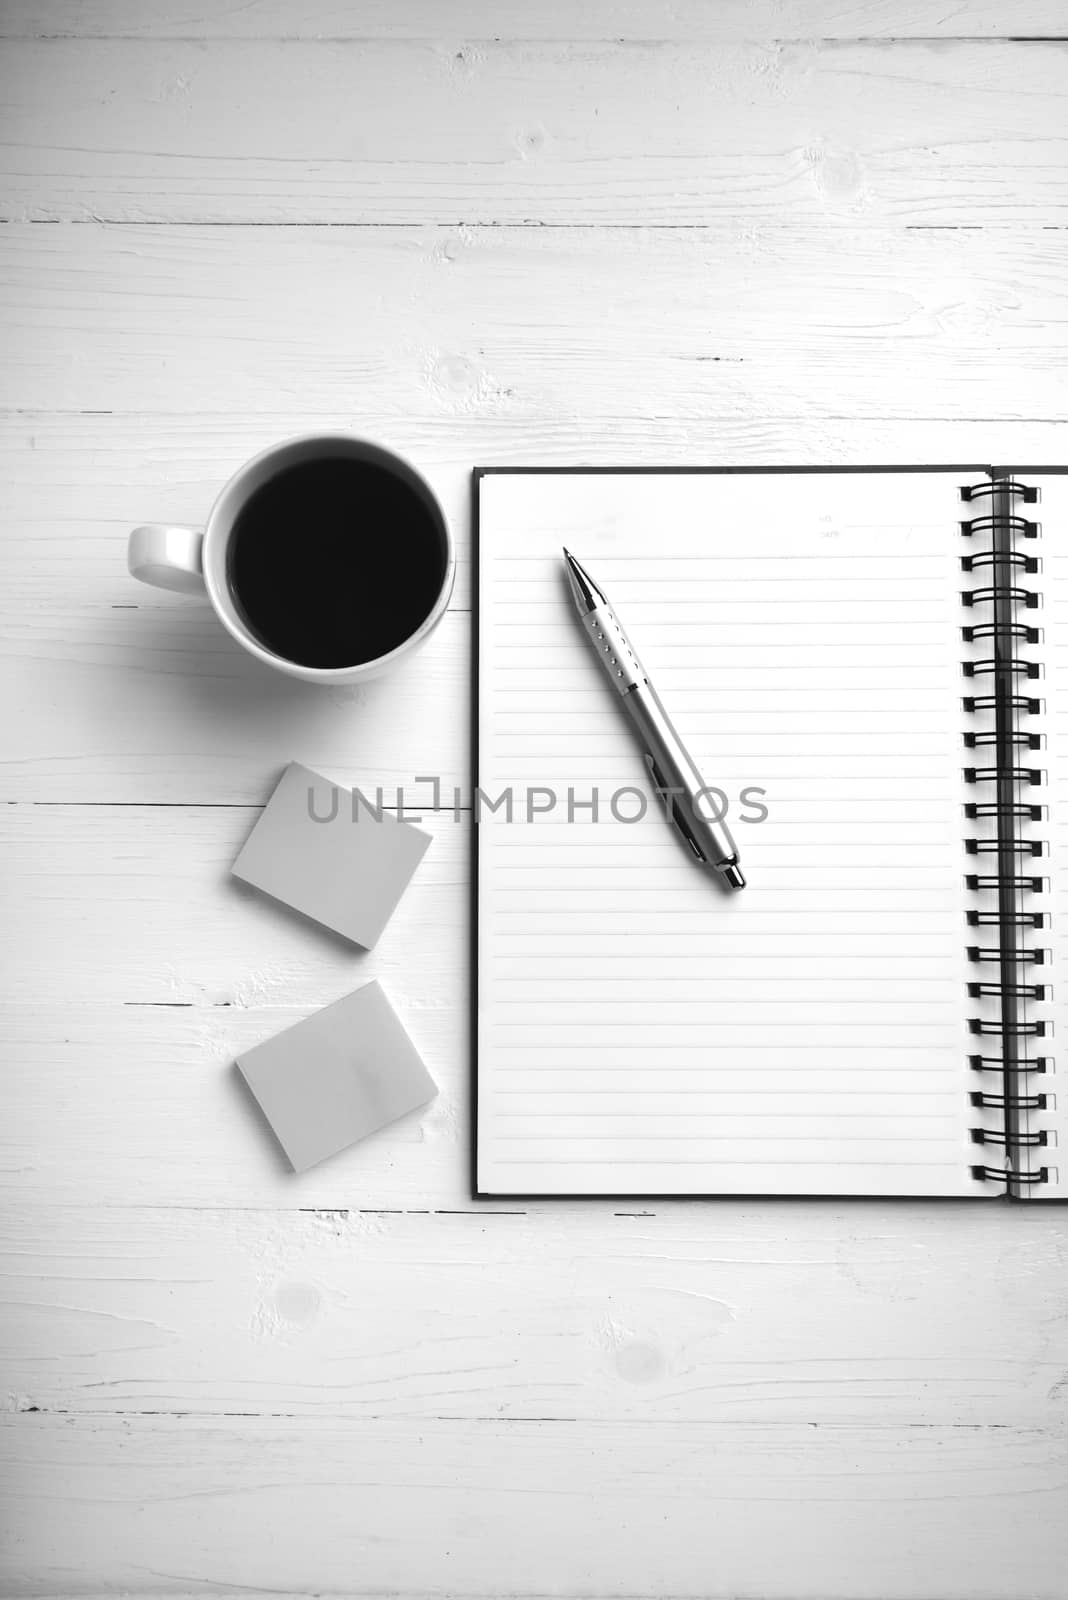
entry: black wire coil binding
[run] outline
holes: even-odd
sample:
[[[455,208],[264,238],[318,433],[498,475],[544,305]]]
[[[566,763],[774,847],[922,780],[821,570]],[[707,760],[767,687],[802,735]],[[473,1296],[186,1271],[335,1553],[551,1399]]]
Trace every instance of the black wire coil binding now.
[[[998,774],[997,767],[980,769],[972,768],[965,768],[963,774],[966,783],[974,784],[989,781],[996,781]],[[1041,769],[1027,769],[1017,768],[1015,774],[1017,783],[1026,782],[1034,787],[1044,782],[1044,775]]]
[[[1032,504],[1038,503],[1040,495],[1037,487],[1024,484],[1012,478],[1001,478],[974,485],[963,486],[960,490],[960,499],[966,503],[988,497],[992,498],[997,493],[1006,493],[1019,500],[1023,503]]]
[[[1007,1185],[1020,1186],[1040,1185],[1049,1181],[1048,1169],[1044,1166],[1035,1171],[1018,1172],[1010,1168],[1001,1169],[983,1165],[973,1165],[970,1169],[972,1177],[981,1180],[1002,1182]]]
[[[978,1182],[1003,1184],[1008,1194],[1048,1182],[1048,1167],[1031,1168],[1028,1153],[1049,1143],[1047,1131],[1030,1125],[1029,1117],[1047,1108],[1048,1095],[1025,1089],[1029,1078],[1047,1073],[1049,1057],[1028,1055],[1029,1040],[1046,1038],[1048,1024],[1029,1010],[1049,997],[1048,985],[1027,981],[1027,972],[1046,965],[1049,952],[1025,944],[1027,930],[1047,926],[1047,915],[1019,904],[1020,897],[1043,894],[1046,881],[1024,870],[1024,861],[1044,855],[1044,843],[1026,836],[1027,827],[1044,819],[1046,807],[1020,798],[1020,786],[1037,787],[1045,781],[1042,769],[1019,764],[1022,756],[1044,748],[1044,736],[1021,725],[1043,711],[1043,701],[1024,687],[1042,676],[1041,665],[1020,655],[1021,648],[1041,642],[1041,629],[1021,620],[1020,614],[1039,609],[1040,594],[1019,583],[1019,575],[1038,575],[1042,561],[1018,546],[1039,538],[1040,525],[1014,508],[1038,502],[1038,489],[994,472],[989,481],[960,488],[964,503],[986,502],[978,514],[960,521],[961,536],[975,542],[988,535],[989,543],[960,557],[961,571],[985,577],[983,585],[962,592],[962,604],[970,610],[988,609],[990,618],[961,627],[966,643],[986,642],[992,654],[962,664],[965,678],[987,680],[979,692],[962,697],[967,716],[988,719],[985,726],[966,730],[962,741],[967,750],[991,750],[995,765],[963,769],[967,784],[990,787],[992,798],[965,804],[966,818],[990,823],[990,837],[967,836],[964,849],[972,856],[992,857],[990,872],[965,875],[968,890],[995,893],[998,907],[968,910],[967,925],[999,929],[997,944],[967,946],[968,962],[998,968],[990,979],[967,982],[967,996],[997,1002],[997,1016],[969,1016],[970,1034],[1000,1039],[1000,1054],[968,1056],[970,1070],[999,1080],[997,1086],[970,1091],[969,1104],[983,1111],[1001,1113],[997,1125],[970,1128],[972,1143],[1004,1149],[1005,1166],[973,1165],[969,1171]]]
[[[997,599],[1004,597],[1029,609],[1038,609],[1041,597],[1034,591],[1013,586],[1005,586],[999,589],[997,585],[970,591],[963,591],[962,598],[964,605],[969,607],[986,603],[992,603]]]
[[[1039,523],[1014,516],[1008,516],[998,519],[989,514],[960,523],[961,534],[970,538],[973,534],[994,531],[996,527],[1004,526],[1020,537],[1032,539],[1037,538],[1039,533]],[[992,553],[990,559],[994,561],[998,557]]]
[[[968,838],[964,841],[967,853],[972,855],[987,854],[999,854],[1003,847],[997,840],[982,840]],[[1010,847],[1015,854],[1040,858],[1044,853],[1043,841],[1015,840]],[[1000,814],[1004,817],[1013,815],[1007,810]]]
[[[1025,1022],[1018,1022],[1015,1028],[1010,1031],[1006,1029],[1001,1019],[993,1020],[978,1018],[968,1018],[969,1032],[976,1035],[996,1036],[1014,1040],[1031,1037],[1046,1037],[1046,1023],[1040,1020]]]
[[[970,1068],[979,1072],[989,1071],[1004,1076],[1005,1062],[1002,1056],[990,1057],[982,1055],[970,1055],[968,1059]],[[1017,1069],[1020,1073],[1045,1074],[1047,1067],[1047,1057],[1037,1057],[1019,1065]]]
[[[967,555],[961,558],[962,571],[969,572],[999,565],[1012,566],[1028,574],[1036,574],[1040,570],[1038,558],[1028,556],[1022,552],[1012,552],[1004,557],[993,551],[986,551],[971,555]],[[1030,524],[1026,525],[1036,530],[1031,536],[1037,537],[1037,525]]]
[[[1001,963],[1001,947],[968,946],[967,951],[968,960],[973,963]],[[1017,960],[1026,965],[1045,965],[1049,952],[1042,949],[1017,951]]]
[[[971,909],[965,914],[968,926],[1000,926],[1004,919],[996,912],[987,912]],[[1017,927],[1041,928],[1047,925],[1044,912],[1014,912],[1011,919]]]
[[[1035,750],[1043,749],[1043,735],[1037,733],[1015,732],[1005,736],[995,731],[966,731],[963,736],[964,747],[972,749],[993,746],[1001,748],[1005,742],[1012,744],[1016,749]],[[1007,696],[1003,702],[1011,707],[1015,696]]]
[[[993,622],[962,626],[962,637],[967,643],[995,636],[1014,639],[1029,644],[1041,643],[1042,634],[1039,628],[1017,622],[1013,622],[1000,629],[996,629]]]
[[[982,711],[996,711],[998,700],[997,695],[965,696],[962,704],[967,713],[972,714]],[[1010,703],[1015,711],[1031,715],[1039,714],[1043,708],[1041,699],[1013,694]]]
[[[1019,875],[1008,877],[1004,875],[984,876],[969,874],[965,880],[966,887],[973,892],[988,888],[996,890],[1006,883],[1037,894],[1044,891],[1045,884],[1043,878],[1026,875]],[[1003,919],[999,918],[999,926],[1009,925],[1011,919],[1007,918]]]
[[[1019,1109],[1045,1109],[1049,1098],[1044,1094],[1026,1095],[1007,1098],[1003,1095],[995,1095],[980,1091],[974,1091],[969,1094],[970,1104],[980,1107],[1004,1109],[1007,1105],[1013,1105]]]
[[[1049,1141],[1046,1130],[1016,1132],[1009,1133],[1003,1130],[989,1130],[981,1128],[972,1128],[971,1133],[972,1143],[999,1145],[1003,1147],[1018,1146],[1030,1148],[1045,1147]],[[1020,1105],[1019,1097],[1008,1097],[1003,1103],[1006,1107]]]
[[[1006,668],[995,659],[991,658],[979,661],[963,663],[964,676],[969,677],[976,677],[993,673],[999,670],[1006,670],[1017,676],[1033,680],[1041,676],[1041,668],[1035,663],[1015,661]]]

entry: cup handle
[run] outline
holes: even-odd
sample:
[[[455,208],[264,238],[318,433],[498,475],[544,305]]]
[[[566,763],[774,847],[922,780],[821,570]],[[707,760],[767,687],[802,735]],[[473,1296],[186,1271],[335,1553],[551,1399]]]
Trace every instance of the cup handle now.
[[[187,593],[203,593],[205,587],[202,569],[203,534],[198,529],[171,525],[144,525],[134,529],[130,536],[128,548],[128,567],[131,575],[143,582],[168,590]]]

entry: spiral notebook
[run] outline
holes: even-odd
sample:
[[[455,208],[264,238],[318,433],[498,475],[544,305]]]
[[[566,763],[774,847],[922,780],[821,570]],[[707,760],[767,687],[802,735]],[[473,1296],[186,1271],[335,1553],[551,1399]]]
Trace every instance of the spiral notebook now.
[[[476,1025],[474,1191],[478,1196],[899,1196],[1052,1199],[1068,1196],[1068,1097],[1057,1056],[1065,680],[1068,484],[1062,468],[698,471],[489,469],[476,473],[475,906],[474,1012]],[[649,788],[640,752],[574,615],[563,575],[560,546],[567,545],[606,592],[708,785],[720,791],[749,885],[726,893],[682,849]]]

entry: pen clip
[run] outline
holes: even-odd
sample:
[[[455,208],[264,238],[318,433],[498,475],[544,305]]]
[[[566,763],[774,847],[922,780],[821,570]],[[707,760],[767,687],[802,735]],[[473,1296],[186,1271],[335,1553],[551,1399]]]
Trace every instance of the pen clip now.
[[[657,793],[666,810],[671,821],[687,843],[695,856],[703,864],[708,864],[708,859],[703,851],[679,802],[679,797],[668,793],[665,781],[656,764],[654,757],[648,751],[645,755],[645,761]]]

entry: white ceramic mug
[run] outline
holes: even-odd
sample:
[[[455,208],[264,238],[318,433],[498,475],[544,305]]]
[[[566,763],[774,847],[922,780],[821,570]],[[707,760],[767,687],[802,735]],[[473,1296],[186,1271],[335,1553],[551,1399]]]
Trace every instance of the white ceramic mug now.
[[[376,677],[418,648],[434,629],[447,608],[454,581],[455,554],[448,525],[436,497],[422,476],[403,458],[375,443],[342,433],[301,436],[266,449],[240,468],[218,495],[203,530],[183,526],[147,525],[134,529],[129,540],[128,563],[131,574],[142,581],[169,590],[206,595],[224,628],[253,657],[285,674],[310,682],[330,684],[350,683]],[[283,469],[318,459],[341,456],[382,468],[414,490],[427,507],[440,531],[446,556],[444,576],[434,604],[422,623],[388,654],[349,666],[324,668],[301,665],[274,652],[253,635],[236,606],[227,578],[227,550],[237,519],[252,494]]]

